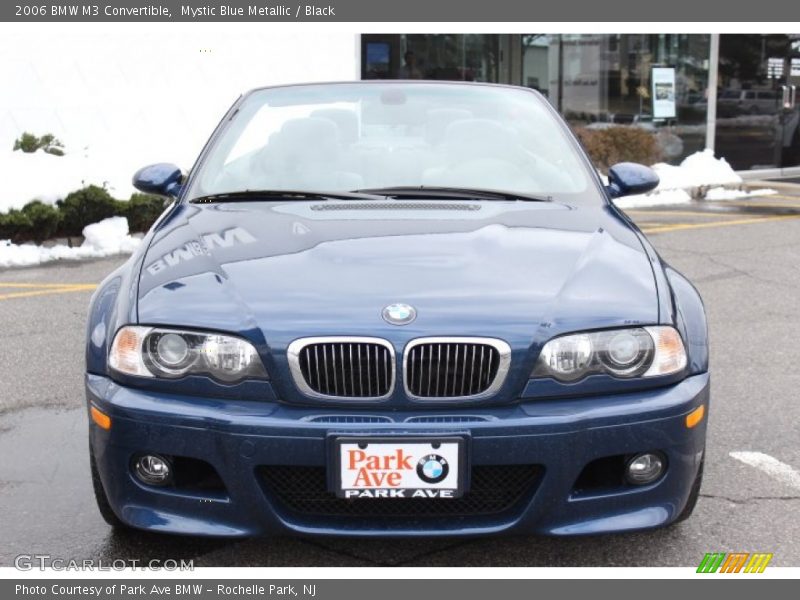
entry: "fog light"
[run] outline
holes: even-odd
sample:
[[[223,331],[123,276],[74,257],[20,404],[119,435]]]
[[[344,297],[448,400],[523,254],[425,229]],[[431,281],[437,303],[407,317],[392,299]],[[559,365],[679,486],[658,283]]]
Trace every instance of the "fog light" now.
[[[627,481],[634,485],[643,485],[651,483],[661,477],[665,469],[665,461],[660,454],[647,452],[635,455],[627,464],[625,475]]]
[[[161,456],[153,454],[149,454],[138,457],[135,462],[134,467],[135,473],[139,480],[148,485],[167,485],[171,480],[172,476],[170,464],[168,460]]]

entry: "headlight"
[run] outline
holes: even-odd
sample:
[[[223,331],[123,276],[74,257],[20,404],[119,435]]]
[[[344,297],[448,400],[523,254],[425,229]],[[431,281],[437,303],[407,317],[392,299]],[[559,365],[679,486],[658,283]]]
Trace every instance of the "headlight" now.
[[[266,378],[267,374],[255,348],[247,340],[227,335],[137,326],[125,326],[118,331],[113,341],[109,356],[109,367],[123,374],[145,377],[178,378],[191,374],[205,374],[228,383],[240,381],[246,378]]]
[[[553,338],[544,345],[531,377],[550,377],[561,381],[572,382],[592,374],[608,374],[618,378],[648,377],[673,374],[681,371],[686,367],[687,359],[682,339],[674,328],[667,326],[649,326],[651,327],[620,329],[571,334]]]

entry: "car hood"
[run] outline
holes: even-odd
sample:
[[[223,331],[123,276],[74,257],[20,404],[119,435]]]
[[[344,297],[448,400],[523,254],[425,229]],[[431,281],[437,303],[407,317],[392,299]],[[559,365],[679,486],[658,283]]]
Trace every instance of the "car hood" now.
[[[556,203],[485,201],[376,201],[258,202],[179,206],[158,228],[144,258],[138,294],[139,323],[164,324],[237,332],[265,341],[273,351],[283,352],[291,341],[304,336],[335,335],[379,336],[398,342],[424,335],[495,336],[515,347],[531,348],[538,341],[564,331],[658,321],[658,304],[652,267],[634,231],[608,206],[582,208]],[[383,307],[400,301],[417,308],[417,320],[401,327],[387,324],[381,317]]]

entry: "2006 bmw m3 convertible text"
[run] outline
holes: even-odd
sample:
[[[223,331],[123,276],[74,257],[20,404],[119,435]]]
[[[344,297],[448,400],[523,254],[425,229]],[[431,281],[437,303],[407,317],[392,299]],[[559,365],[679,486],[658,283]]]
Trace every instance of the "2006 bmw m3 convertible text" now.
[[[562,120],[542,96],[528,89],[482,84],[380,81],[264,88],[247,93],[225,115],[188,176],[164,162],[143,168],[133,178],[137,189],[174,198],[135,254],[100,285],[91,302],[86,349],[91,468],[100,512],[114,526],[196,535],[245,536],[268,534],[384,536],[522,534],[576,535],[653,528],[688,518],[695,506],[702,476],[709,392],[707,331],[702,301],[692,284],[662,261],[646,238],[612,202],[615,197],[650,191],[659,180],[648,168],[625,162],[611,168],[605,185]]]

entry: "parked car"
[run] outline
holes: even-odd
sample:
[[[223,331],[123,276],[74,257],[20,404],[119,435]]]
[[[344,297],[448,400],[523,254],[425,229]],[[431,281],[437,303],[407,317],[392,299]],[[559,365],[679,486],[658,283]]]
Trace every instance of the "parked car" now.
[[[175,198],[132,257],[102,283],[91,301],[86,348],[86,387],[92,475],[100,513],[113,526],[195,535],[469,536],[501,533],[592,534],[662,527],[689,517],[697,500],[702,476],[709,397],[708,346],[703,304],[694,286],[666,263],[612,199],[651,190],[659,179],[650,169],[625,162],[612,168],[606,188],[566,125],[541,94],[528,89],[485,84],[379,81],[263,88],[246,93],[226,113],[187,178],[173,165],[145,166],[133,178],[138,189]]]
[[[718,100],[718,110],[721,117],[728,117],[742,115],[764,115],[775,114],[779,109],[779,93],[773,90],[731,89],[726,89],[720,92]]]

